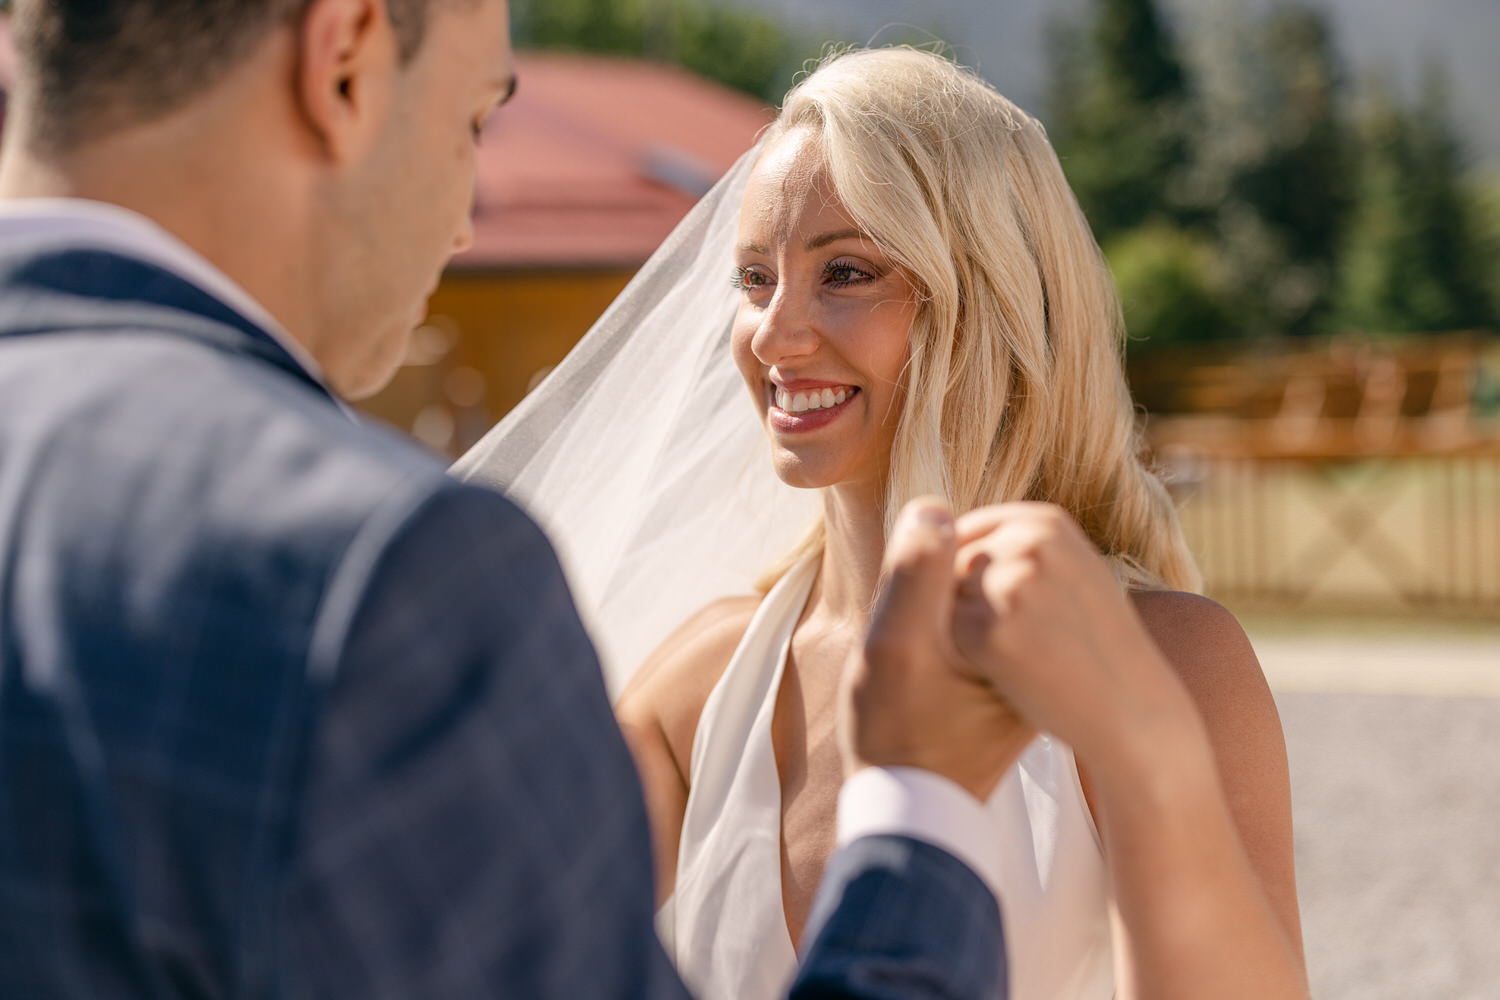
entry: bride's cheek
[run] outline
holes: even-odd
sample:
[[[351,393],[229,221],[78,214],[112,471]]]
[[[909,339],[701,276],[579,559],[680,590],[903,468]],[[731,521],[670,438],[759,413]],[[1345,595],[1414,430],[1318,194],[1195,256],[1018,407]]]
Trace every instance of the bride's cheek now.
[[[753,389],[761,378],[761,365],[755,357],[751,348],[752,330],[736,323],[731,335],[731,355],[735,365],[747,384]]]

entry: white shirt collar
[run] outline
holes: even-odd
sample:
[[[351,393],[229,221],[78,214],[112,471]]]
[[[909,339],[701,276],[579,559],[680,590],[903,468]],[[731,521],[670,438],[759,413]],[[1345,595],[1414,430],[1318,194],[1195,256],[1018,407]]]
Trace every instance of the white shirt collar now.
[[[46,237],[78,246],[121,252],[163,268],[201,288],[258,325],[320,384],[324,382],[322,370],[310,353],[263,306],[231,278],[195,250],[145,216],[117,205],[79,198],[0,199],[0,240]]]

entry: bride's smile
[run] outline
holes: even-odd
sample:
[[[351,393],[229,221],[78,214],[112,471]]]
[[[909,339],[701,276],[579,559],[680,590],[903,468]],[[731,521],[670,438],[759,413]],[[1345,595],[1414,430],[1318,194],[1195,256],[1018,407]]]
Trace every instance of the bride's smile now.
[[[780,411],[786,414],[800,414],[808,411],[827,410],[844,404],[848,398],[858,391],[856,387],[840,386],[836,387],[815,385],[809,386],[800,383],[796,385],[782,386],[773,386],[774,394],[773,405]]]
[[[917,297],[908,279],[871,236],[859,228],[834,194],[817,141],[807,131],[795,131],[767,147],[748,182],[740,219],[733,280],[742,295],[733,331],[733,353],[770,437],[777,474],[792,486],[811,488],[858,482],[876,486],[883,482],[901,409],[901,375],[906,364]]]
[[[844,414],[858,393],[858,387],[843,385],[834,385],[808,380],[799,380],[785,385],[780,385],[773,381],[768,384],[770,398],[766,417],[767,423],[774,431],[786,434],[807,433],[823,428]]]

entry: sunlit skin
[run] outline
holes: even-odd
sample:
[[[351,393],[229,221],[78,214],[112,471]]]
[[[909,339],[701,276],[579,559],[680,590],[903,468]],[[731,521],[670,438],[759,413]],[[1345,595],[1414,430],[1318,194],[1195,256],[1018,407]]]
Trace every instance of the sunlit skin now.
[[[743,290],[732,336],[733,355],[767,430],[777,474],[792,486],[863,492],[862,506],[882,491],[901,404],[901,375],[907,360],[916,296],[908,279],[841,206],[822,170],[818,147],[809,132],[796,130],[765,151],[749,179],[742,206],[736,246],[734,282]],[[775,403],[778,389],[792,396],[828,392],[848,396],[832,407],[796,413]]]
[[[330,377],[347,397],[360,398],[384,386],[401,362],[412,330],[425,318],[427,304],[450,257],[472,244],[472,207],[477,178],[477,144],[486,118],[511,95],[515,86],[507,4],[493,1],[472,5],[430,4],[423,44],[408,64],[397,69],[383,123],[358,161],[326,178],[326,205],[340,223],[330,231],[343,233],[343,254],[352,271],[348,279],[361,293],[344,305],[349,318],[363,321],[367,334],[346,337],[340,347],[328,346]]]
[[[812,133],[797,129],[766,148],[747,182],[736,243],[736,281],[743,291],[732,334],[732,353],[765,425],[777,474],[791,486],[822,489],[827,540],[819,576],[794,635],[773,717],[773,739],[782,786],[782,871],[784,904],[790,938],[797,941],[828,857],[834,848],[836,799],[844,776],[836,727],[838,678],[849,653],[863,637],[883,551],[883,492],[903,397],[901,379],[908,357],[917,296],[908,279],[850,216],[833,191]],[[793,394],[825,389],[847,393],[844,403],[798,416],[774,404],[777,389]]]

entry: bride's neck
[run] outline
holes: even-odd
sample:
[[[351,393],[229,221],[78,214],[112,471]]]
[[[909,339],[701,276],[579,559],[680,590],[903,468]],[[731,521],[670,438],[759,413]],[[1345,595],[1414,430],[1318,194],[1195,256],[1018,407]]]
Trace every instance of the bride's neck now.
[[[879,498],[866,491],[841,490],[835,487],[824,491],[825,544],[814,601],[821,611],[837,619],[862,624],[870,610],[882,563],[885,540],[884,527]]]

